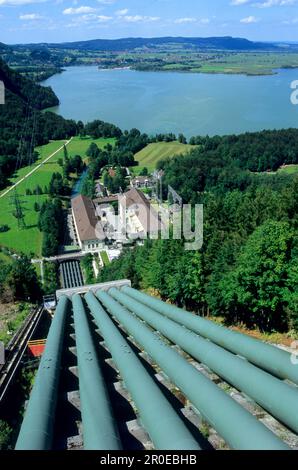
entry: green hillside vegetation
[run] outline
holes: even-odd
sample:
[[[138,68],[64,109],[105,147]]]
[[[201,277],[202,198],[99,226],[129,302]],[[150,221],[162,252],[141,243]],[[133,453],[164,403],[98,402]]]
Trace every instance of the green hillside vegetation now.
[[[4,83],[7,90],[14,94],[18,96],[22,99],[27,102],[28,101],[33,108],[41,110],[51,106],[59,105],[59,100],[51,88],[47,87],[43,87],[35,83],[23,76],[17,72],[9,68],[0,57],[0,78]]]
[[[3,252],[0,252],[0,263],[3,262],[7,264],[11,264],[12,262],[12,258]]]
[[[185,144],[176,141],[174,142],[163,142],[151,143],[139,152],[135,154],[135,159],[139,164],[140,168],[146,167],[148,170],[152,171],[155,169],[157,162],[166,158],[187,153],[195,147]]]

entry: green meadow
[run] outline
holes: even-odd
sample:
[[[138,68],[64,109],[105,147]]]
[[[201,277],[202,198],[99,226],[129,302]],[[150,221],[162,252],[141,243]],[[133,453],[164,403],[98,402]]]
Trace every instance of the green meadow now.
[[[135,174],[137,174],[145,167],[147,167],[149,171],[153,171],[156,167],[157,162],[161,160],[169,157],[170,158],[175,156],[184,154],[188,152],[195,147],[175,141],[173,142],[164,142],[152,143],[148,145],[143,149],[135,155],[135,160],[138,162],[139,166],[133,168]]]
[[[291,165],[286,165],[280,168],[278,171],[279,174],[286,174],[290,175],[294,174],[298,174],[298,165],[293,164]]]
[[[262,176],[267,175],[270,177],[270,176],[279,175],[293,175],[298,174],[298,164],[288,164],[290,165],[285,165],[280,167],[277,171],[271,171],[255,173],[254,174],[258,176]]]
[[[109,259],[106,251],[101,251],[100,254],[102,261],[104,265],[104,266],[108,266],[110,264],[110,260]]]

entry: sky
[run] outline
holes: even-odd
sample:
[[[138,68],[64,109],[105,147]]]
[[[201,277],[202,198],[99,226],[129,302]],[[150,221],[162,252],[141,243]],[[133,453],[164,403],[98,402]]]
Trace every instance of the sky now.
[[[205,37],[210,36],[225,36],[244,37],[251,40],[270,41],[298,41],[298,0],[0,0],[0,41],[8,44],[48,42],[59,42],[105,38],[181,36]]]

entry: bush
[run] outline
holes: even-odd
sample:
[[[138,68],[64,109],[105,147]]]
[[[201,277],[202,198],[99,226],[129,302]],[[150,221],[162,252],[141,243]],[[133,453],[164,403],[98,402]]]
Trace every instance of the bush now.
[[[12,432],[12,428],[5,422],[6,421],[0,420],[0,450],[4,450],[8,449],[9,443],[11,436]]]
[[[81,265],[83,269],[85,280],[86,284],[92,284],[96,281],[95,277],[92,262],[93,264],[93,256],[90,254],[89,254],[85,256],[84,257],[81,261]]]

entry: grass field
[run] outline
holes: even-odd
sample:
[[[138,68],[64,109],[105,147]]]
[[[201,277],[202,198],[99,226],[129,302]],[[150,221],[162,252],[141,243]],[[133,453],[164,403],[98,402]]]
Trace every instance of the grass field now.
[[[201,67],[197,69],[195,68],[191,71],[203,73],[216,73],[235,74],[258,75],[263,75],[272,74],[277,69],[287,67],[298,67],[298,55],[296,54],[261,52],[239,53],[230,53],[216,54],[210,58],[201,62]]]
[[[157,162],[168,157],[173,157],[177,155],[181,155],[186,153],[195,147],[194,146],[182,144],[176,141],[174,142],[164,142],[152,143],[147,146],[135,155],[135,159],[139,164],[139,166],[133,168],[135,174],[139,174],[140,171],[145,167],[147,167],[149,171],[153,171],[156,167]]]
[[[281,167],[276,171],[255,173],[253,174],[260,175],[266,175],[270,176],[277,175],[293,175],[298,174],[298,164],[291,164],[289,165],[285,165]]]
[[[82,157],[85,156],[86,152],[88,148],[92,142],[96,143],[98,147],[103,149],[107,144],[115,145],[115,140],[114,138],[110,138],[102,139],[104,138],[96,139],[92,139],[89,137],[85,137],[81,138],[79,137],[75,137],[72,141],[70,145],[68,147],[68,152],[70,156],[81,155]]]
[[[106,251],[101,251],[100,254],[102,261],[104,265],[104,266],[108,266],[110,263],[110,261]]]
[[[8,248],[14,252],[28,254],[26,255],[40,256],[42,243],[42,235],[37,227],[38,217],[38,213],[34,211],[34,203],[42,204],[48,197],[47,195],[26,195],[26,189],[34,190],[38,184],[44,189],[50,182],[53,172],[62,172],[61,168],[57,163],[59,158],[63,157],[63,148],[40,168],[17,186],[17,193],[23,209],[26,227],[25,229],[18,228],[17,219],[12,215],[13,207],[12,201],[14,193],[13,190],[0,199],[0,225],[8,224],[10,231],[0,234],[0,245]],[[81,139],[76,136],[67,147],[69,156],[73,156],[77,154],[84,156],[91,142],[96,142],[98,146],[102,148],[108,143],[113,143],[114,139],[95,139],[87,138]],[[40,153],[40,158],[33,166],[24,168],[18,171],[14,178],[11,179],[12,184],[16,182],[27,174],[56,150],[63,145],[64,141],[55,141],[36,149]]]
[[[280,174],[290,174],[288,175],[294,174],[298,174],[298,164],[294,164],[290,165],[286,165],[280,168],[277,173]]]

